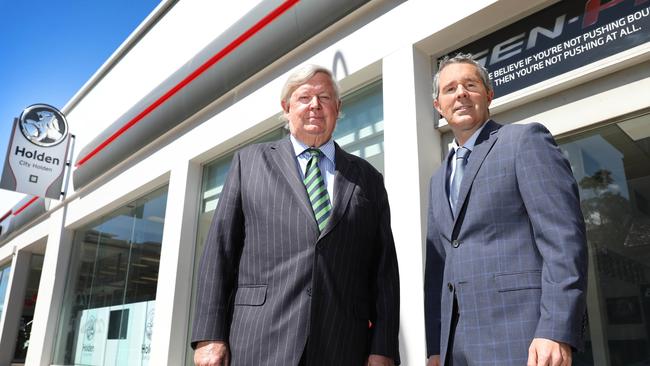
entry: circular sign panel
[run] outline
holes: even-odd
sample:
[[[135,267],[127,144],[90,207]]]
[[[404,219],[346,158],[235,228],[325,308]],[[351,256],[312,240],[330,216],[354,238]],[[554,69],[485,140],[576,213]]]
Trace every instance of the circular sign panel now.
[[[20,129],[25,138],[37,146],[48,147],[56,145],[65,139],[68,133],[68,127],[67,122],[63,114],[55,108],[46,104],[37,104],[27,107],[21,114],[19,120]]]

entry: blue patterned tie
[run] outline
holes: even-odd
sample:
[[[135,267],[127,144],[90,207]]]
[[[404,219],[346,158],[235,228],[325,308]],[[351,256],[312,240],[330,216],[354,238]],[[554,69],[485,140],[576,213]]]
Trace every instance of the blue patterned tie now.
[[[329,197],[324,180],[322,176],[321,171],[318,165],[319,158],[321,157],[322,153],[319,149],[307,149],[306,150],[311,156],[307,164],[304,181],[314,214],[320,231],[322,232],[326,225],[331,212],[331,206]]]
[[[466,167],[468,158],[471,152],[472,151],[464,147],[459,147],[456,151],[456,165],[453,178],[450,187],[450,195],[453,213],[456,214],[457,212],[458,199],[460,188],[464,174],[465,167]]]

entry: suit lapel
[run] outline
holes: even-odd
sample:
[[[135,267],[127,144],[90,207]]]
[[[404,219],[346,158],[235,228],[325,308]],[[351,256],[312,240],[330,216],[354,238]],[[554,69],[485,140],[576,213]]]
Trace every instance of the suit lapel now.
[[[473,182],[481,166],[487,155],[496,141],[498,136],[498,130],[502,126],[491,120],[488,120],[485,126],[479,135],[470,156],[460,188],[458,202],[459,211],[454,220],[453,227],[457,226],[458,218],[462,216],[462,212],[464,209],[464,205]]]
[[[295,154],[293,147],[289,138],[285,138],[270,145],[272,161],[275,165],[280,174],[284,178],[296,197],[296,201],[306,217],[310,217],[315,229],[318,230],[318,226],[314,216],[309,198],[307,194],[305,186],[301,179],[297,168]]]
[[[334,198],[331,216],[325,228],[321,233],[320,237],[322,237],[331,231],[341,219],[346,211],[356,184],[354,183],[359,170],[354,168],[354,162],[348,158],[347,154],[335,142],[335,163],[334,186]]]

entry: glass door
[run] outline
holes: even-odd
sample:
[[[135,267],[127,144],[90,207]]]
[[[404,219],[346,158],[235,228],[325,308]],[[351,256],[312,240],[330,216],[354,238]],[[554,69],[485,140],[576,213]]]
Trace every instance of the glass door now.
[[[589,251],[589,269],[587,343],[587,352],[577,354],[573,362],[578,365],[650,365],[650,114],[646,114],[557,140],[570,162],[580,191],[582,211],[586,222]]]

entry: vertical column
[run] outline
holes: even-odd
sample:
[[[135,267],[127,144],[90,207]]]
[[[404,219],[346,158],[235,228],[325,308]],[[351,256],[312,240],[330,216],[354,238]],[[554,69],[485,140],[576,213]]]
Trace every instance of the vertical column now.
[[[383,87],[385,132],[385,180],[391,207],[392,224],[399,264],[401,283],[401,314],[400,345],[403,365],[422,364],[426,357],[426,349],[424,323],[424,298],[423,294],[424,256],[427,226],[428,190],[430,176],[441,160],[440,134],[434,129],[430,57],[413,46],[408,46],[384,58],[383,63]]]
[[[186,347],[188,343],[187,331],[188,327],[192,282],[195,235],[197,221],[201,171],[200,164],[185,161],[173,167],[171,172],[165,216],[156,299],[156,305],[149,365],[184,365]]]
[[[66,284],[70,256],[72,245],[72,233],[64,228],[67,206],[52,212],[48,220],[50,227],[44,259],[42,273],[35,308],[29,347],[26,358],[26,365],[34,366],[38,365],[43,366],[50,365],[57,334],[59,315],[62,311],[63,297]]]
[[[10,273],[10,277],[5,296],[5,306],[0,319],[0,365],[10,365],[13,358],[18,332],[19,322],[21,317],[30,266],[31,252],[19,251],[13,255]]]

